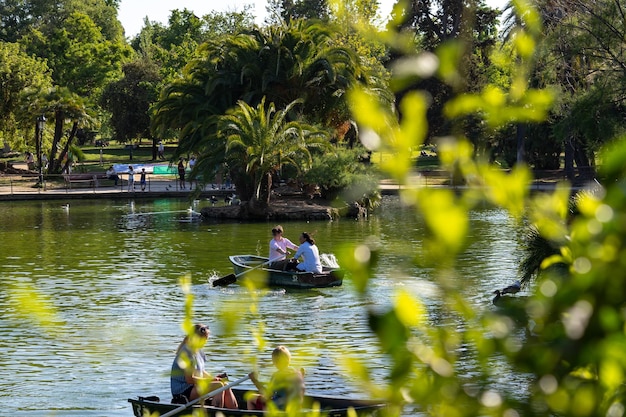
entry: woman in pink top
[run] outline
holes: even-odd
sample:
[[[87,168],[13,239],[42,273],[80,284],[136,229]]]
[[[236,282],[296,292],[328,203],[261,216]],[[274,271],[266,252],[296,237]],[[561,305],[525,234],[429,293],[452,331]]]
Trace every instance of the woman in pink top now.
[[[272,229],[273,238],[270,242],[269,247],[269,255],[270,267],[275,269],[284,270],[288,262],[287,259],[288,250],[290,249],[296,251],[299,247],[283,236],[283,230],[282,226],[278,225]]]

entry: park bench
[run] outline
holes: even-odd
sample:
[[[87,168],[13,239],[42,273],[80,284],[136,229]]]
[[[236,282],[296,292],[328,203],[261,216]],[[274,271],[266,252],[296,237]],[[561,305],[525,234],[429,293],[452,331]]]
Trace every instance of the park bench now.
[[[74,174],[65,174],[63,175],[66,185],[66,187],[71,188],[74,183],[77,187],[81,185],[90,187],[95,188],[102,186],[109,185],[114,185],[114,181],[108,179],[105,173],[76,173]]]

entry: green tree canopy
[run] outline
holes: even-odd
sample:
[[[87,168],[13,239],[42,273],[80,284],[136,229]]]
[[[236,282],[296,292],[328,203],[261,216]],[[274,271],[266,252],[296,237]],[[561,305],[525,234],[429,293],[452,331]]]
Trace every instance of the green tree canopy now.
[[[287,26],[266,28],[228,36],[203,44],[198,51],[198,55],[185,69],[185,78],[166,87],[155,109],[153,123],[159,135],[170,129],[179,129],[179,154],[198,152],[204,142],[214,140],[216,133],[215,117],[223,115],[240,100],[253,107],[259,104],[264,97],[279,109],[285,108],[293,101],[302,100],[300,112],[307,120],[328,127],[338,126],[350,118],[346,103],[346,90],[355,84],[371,86],[372,79],[360,64],[358,57],[351,50],[336,45],[332,30],[316,22],[297,21]],[[384,85],[380,82],[376,85],[384,96]]]
[[[57,25],[46,32],[35,30],[21,41],[33,55],[42,57],[46,59],[51,70],[55,84],[66,87],[80,95],[98,95],[106,84],[120,75],[122,62],[129,58],[131,51],[121,40],[111,41],[105,38],[98,27],[89,16],[75,11]]]
[[[42,113],[49,121],[53,121],[53,135],[49,151],[49,157],[48,174],[58,174],[67,169],[69,163],[68,152],[72,146],[79,128],[84,127],[92,127],[97,123],[94,114],[94,105],[85,98],[63,87],[53,87],[43,91],[31,90],[24,92],[24,108],[21,114],[29,120],[33,120]],[[65,126],[69,122],[72,126],[67,133]]]
[[[135,51],[143,57],[152,61],[158,65],[164,82],[169,82],[179,77],[184,66],[193,59],[197,47],[205,41],[218,39],[224,36],[239,33],[254,27],[254,17],[250,12],[250,7],[246,7],[240,12],[214,12],[199,18],[187,9],[172,11],[167,25],[146,20],[142,29],[131,41],[131,45]]]
[[[394,15],[388,26],[393,30],[413,38],[414,55],[424,52],[432,53],[440,50],[443,54],[461,57],[462,64],[452,69],[441,69],[437,77],[421,76],[415,73],[396,78],[393,85],[398,103],[404,96],[405,92],[417,89],[427,91],[432,98],[428,114],[429,130],[429,137],[439,136],[449,134],[456,128],[473,137],[483,136],[484,132],[470,132],[477,125],[454,123],[442,114],[443,106],[455,92],[479,91],[488,83],[487,72],[491,64],[489,58],[496,41],[498,11],[484,5],[484,0],[412,0],[407,3],[407,8],[394,9]],[[390,66],[398,68],[402,67],[403,61],[406,57],[407,49],[406,43],[396,43],[392,49]],[[405,58],[399,60],[400,55]]]
[[[29,132],[34,125],[36,119],[24,120],[21,113],[22,108],[21,95],[23,91],[31,89],[39,90],[48,88],[53,84],[47,66],[43,60],[26,54],[17,43],[0,42],[0,135],[11,144],[18,145],[17,141],[10,140],[15,138],[20,128],[18,121],[22,119],[22,129]],[[25,138],[31,136],[24,133]]]
[[[280,21],[289,23],[293,20],[304,19],[317,19],[325,21],[329,19],[330,10],[326,0],[269,0],[267,8],[270,18],[270,22],[277,25]]]
[[[158,98],[158,87],[161,81],[157,66],[149,60],[137,60],[127,64],[123,68],[124,76],[119,80],[108,84],[103,93],[100,100],[101,106],[111,113],[111,122],[113,126],[116,140],[123,142],[139,137],[151,137],[149,110],[151,106]]]
[[[118,2],[114,0],[62,0],[53,2],[45,0],[3,0],[0,4],[0,40],[15,42],[28,35],[31,31],[36,30],[46,33],[58,26],[73,13],[77,12],[88,15],[93,22],[97,25],[105,38],[110,41],[123,41],[123,28],[117,17]]]

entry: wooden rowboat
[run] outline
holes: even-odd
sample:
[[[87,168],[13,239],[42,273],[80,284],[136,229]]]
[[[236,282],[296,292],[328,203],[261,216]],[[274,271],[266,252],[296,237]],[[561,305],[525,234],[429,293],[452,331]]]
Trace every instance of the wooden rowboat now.
[[[267,276],[267,285],[271,287],[310,288],[319,288],[337,286],[341,286],[343,279],[343,272],[341,269],[324,266],[322,274],[316,274],[308,272],[288,271],[273,269],[268,265],[268,258],[254,255],[235,255],[229,257],[234,269],[236,276],[242,275],[248,271],[255,269],[266,272]],[[267,265],[259,268],[263,264]],[[243,276],[249,276],[249,274]]]
[[[383,402],[371,400],[361,400],[335,397],[329,396],[307,395],[304,400],[302,415],[305,415],[313,407],[318,404],[321,409],[323,415],[330,417],[345,417],[350,409],[354,409],[358,415],[362,417],[371,416],[376,416],[381,409],[386,406]],[[258,410],[245,410],[246,402],[243,395],[250,390],[245,389],[233,388],[232,390],[237,398],[240,409],[228,409],[210,406],[201,406],[197,404],[174,415],[178,416],[191,415],[195,409],[203,408],[207,416],[211,417],[220,416],[226,417],[255,416],[264,417],[267,412]],[[162,415],[178,408],[181,404],[174,404],[167,402],[161,402],[155,397],[139,397],[136,399],[128,399],[132,406],[134,416],[141,417],[155,413]]]

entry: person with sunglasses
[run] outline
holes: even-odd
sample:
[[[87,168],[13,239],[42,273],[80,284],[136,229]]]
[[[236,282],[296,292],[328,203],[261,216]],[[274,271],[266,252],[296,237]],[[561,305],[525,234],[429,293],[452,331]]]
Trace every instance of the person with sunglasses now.
[[[287,258],[288,250],[290,249],[294,251],[298,250],[298,246],[283,236],[283,229],[281,225],[277,225],[272,230],[272,234],[273,238],[270,240],[269,247],[269,259],[271,268],[280,270],[284,270],[288,264]]]
[[[226,373],[213,377],[205,370],[206,356],[202,349],[208,340],[210,333],[209,328],[202,324],[195,324],[192,332],[185,337],[179,346],[171,370],[171,391],[173,396],[172,403],[183,404],[198,398],[204,394],[220,388],[224,385],[223,379],[227,378]],[[218,407],[237,409],[238,404],[232,390],[228,389],[213,397],[209,397],[205,403]]]

